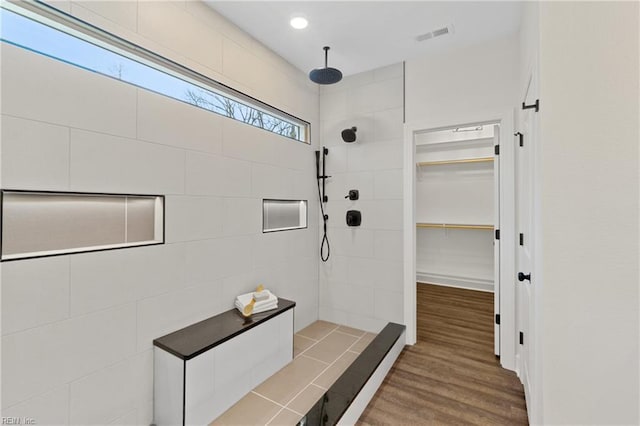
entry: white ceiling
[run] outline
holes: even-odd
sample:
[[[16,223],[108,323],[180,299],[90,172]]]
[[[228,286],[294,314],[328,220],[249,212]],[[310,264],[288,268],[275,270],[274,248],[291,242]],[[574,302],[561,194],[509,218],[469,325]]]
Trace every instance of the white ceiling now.
[[[324,66],[323,46],[330,45],[329,66],[338,68],[346,75],[362,72],[416,57],[477,44],[516,33],[520,25],[522,3],[505,1],[494,2],[482,1],[315,1],[228,1],[206,0],[209,5],[228,19],[276,52],[302,71],[308,73],[311,69]],[[417,43],[416,36],[452,24],[455,33]],[[290,17],[302,13],[309,21],[309,26],[303,30],[296,30],[289,26]]]

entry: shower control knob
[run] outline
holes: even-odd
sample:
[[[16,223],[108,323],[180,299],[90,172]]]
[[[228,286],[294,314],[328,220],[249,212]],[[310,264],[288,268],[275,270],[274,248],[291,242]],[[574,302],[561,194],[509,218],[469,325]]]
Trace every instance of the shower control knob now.
[[[529,281],[530,283],[531,278],[531,274],[524,274],[523,272],[519,272],[518,275],[518,280],[521,282],[525,280]]]
[[[347,194],[345,197],[345,199],[354,200],[358,200],[359,198],[359,191],[357,190],[349,190],[348,196]]]

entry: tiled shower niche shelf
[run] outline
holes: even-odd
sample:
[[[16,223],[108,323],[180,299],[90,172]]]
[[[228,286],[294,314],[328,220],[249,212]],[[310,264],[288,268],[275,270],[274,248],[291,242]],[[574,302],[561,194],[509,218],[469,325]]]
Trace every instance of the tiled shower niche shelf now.
[[[307,200],[289,200],[263,199],[263,233],[275,232],[307,228],[308,220],[308,211]]]
[[[33,191],[3,189],[0,193],[2,210],[0,215],[2,232],[1,245],[1,261],[7,261],[104,250],[161,244],[164,244],[164,195],[152,195],[74,192]]]

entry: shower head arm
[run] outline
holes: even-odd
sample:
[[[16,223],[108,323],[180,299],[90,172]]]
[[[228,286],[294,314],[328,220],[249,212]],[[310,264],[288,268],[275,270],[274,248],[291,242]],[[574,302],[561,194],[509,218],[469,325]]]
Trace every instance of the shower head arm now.
[[[323,48],[325,52],[325,68],[328,68],[328,50],[331,48],[328,46],[324,46]]]

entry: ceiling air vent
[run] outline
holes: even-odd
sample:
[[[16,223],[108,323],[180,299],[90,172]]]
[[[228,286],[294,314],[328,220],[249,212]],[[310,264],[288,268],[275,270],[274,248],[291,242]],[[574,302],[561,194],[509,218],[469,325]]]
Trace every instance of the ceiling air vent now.
[[[425,41],[433,38],[453,33],[453,25],[448,25],[450,26],[443,27],[424,34],[422,34],[416,37],[416,40],[419,42]]]

